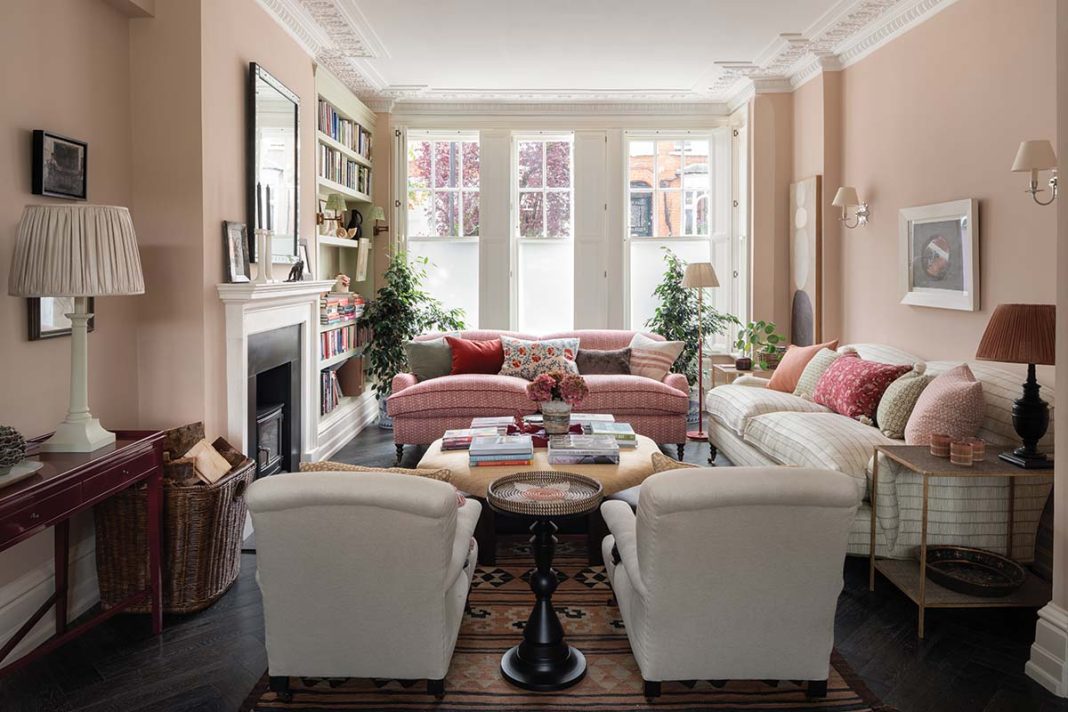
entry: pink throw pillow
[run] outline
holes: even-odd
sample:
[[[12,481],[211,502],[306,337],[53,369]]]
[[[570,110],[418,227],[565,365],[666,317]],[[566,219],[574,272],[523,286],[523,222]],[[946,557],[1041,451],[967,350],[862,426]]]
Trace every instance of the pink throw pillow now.
[[[831,409],[835,412],[852,418],[872,421],[883,394],[892,382],[911,370],[912,366],[893,365],[863,360],[854,353],[846,353],[833,362],[822,375],[816,386],[812,400]]]
[[[962,364],[934,378],[917,400],[904,432],[906,443],[910,445],[930,445],[931,434],[945,434],[954,439],[958,439],[976,436],[982,426],[985,415],[985,401],[983,395],[982,383],[977,381],[967,364]]]
[[[824,343],[801,347],[803,346],[790,345],[778,366],[774,371],[767,386],[768,389],[789,393],[795,393],[799,380],[807,365],[818,352],[825,348],[833,351],[838,348],[838,339]]]

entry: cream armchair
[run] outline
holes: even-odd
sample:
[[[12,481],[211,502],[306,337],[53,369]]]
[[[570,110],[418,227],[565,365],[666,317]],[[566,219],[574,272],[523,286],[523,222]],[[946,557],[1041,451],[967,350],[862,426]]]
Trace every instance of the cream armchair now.
[[[256,533],[258,580],[262,592],[271,688],[285,699],[290,697],[288,681],[291,676],[428,679],[428,692],[441,698],[478,556],[472,535],[482,507],[471,499],[460,508],[452,485],[418,477],[384,473],[308,472],[270,476],[256,481],[248,490],[247,499]]]
[[[825,696],[837,598],[843,586],[843,570],[848,532],[856,509],[856,492],[851,477],[831,471],[779,467],[681,469],[654,475],[642,483],[636,516],[626,502],[606,501],[600,508],[611,534],[602,541],[605,564],[649,698],[659,696],[661,681],[753,679],[808,680],[808,696]]]

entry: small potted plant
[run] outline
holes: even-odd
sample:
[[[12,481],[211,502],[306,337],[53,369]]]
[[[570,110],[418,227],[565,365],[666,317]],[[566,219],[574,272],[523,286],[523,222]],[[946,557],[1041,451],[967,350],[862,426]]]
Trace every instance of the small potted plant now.
[[[590,392],[583,376],[576,374],[565,374],[558,371],[539,375],[526,387],[529,398],[538,403],[543,416],[543,424],[547,435],[568,433],[570,426],[571,408],[581,402]]]
[[[777,326],[773,323],[762,320],[755,322],[750,322],[739,331],[734,347],[740,352],[740,356],[736,359],[736,369],[741,370],[751,370],[753,366],[753,359],[756,359],[761,368],[769,370],[776,368],[781,358],[781,349],[780,345],[783,341],[783,337],[777,333]]]

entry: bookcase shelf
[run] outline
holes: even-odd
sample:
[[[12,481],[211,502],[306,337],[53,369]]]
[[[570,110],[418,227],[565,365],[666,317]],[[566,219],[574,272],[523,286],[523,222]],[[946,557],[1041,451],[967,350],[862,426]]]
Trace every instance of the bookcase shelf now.
[[[354,201],[368,204],[372,203],[372,197],[369,195],[348,187],[335,181],[319,176],[317,180],[320,189],[320,193],[326,193],[335,192],[340,194],[344,197]]]
[[[320,130],[316,133],[319,142],[337,150],[347,157],[364,166],[370,168],[372,167],[372,163],[369,159],[347,147],[343,144],[335,140],[325,133]]]
[[[326,235],[319,235],[319,242],[320,246],[329,246],[350,249],[356,249],[359,245],[357,240]]]

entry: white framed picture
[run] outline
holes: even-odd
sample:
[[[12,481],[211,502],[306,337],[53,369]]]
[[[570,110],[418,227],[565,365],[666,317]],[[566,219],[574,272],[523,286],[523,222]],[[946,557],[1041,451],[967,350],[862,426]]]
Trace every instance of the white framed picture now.
[[[978,201],[973,198],[902,209],[899,214],[899,266],[902,295],[901,304],[975,312],[980,309],[980,275]]]

